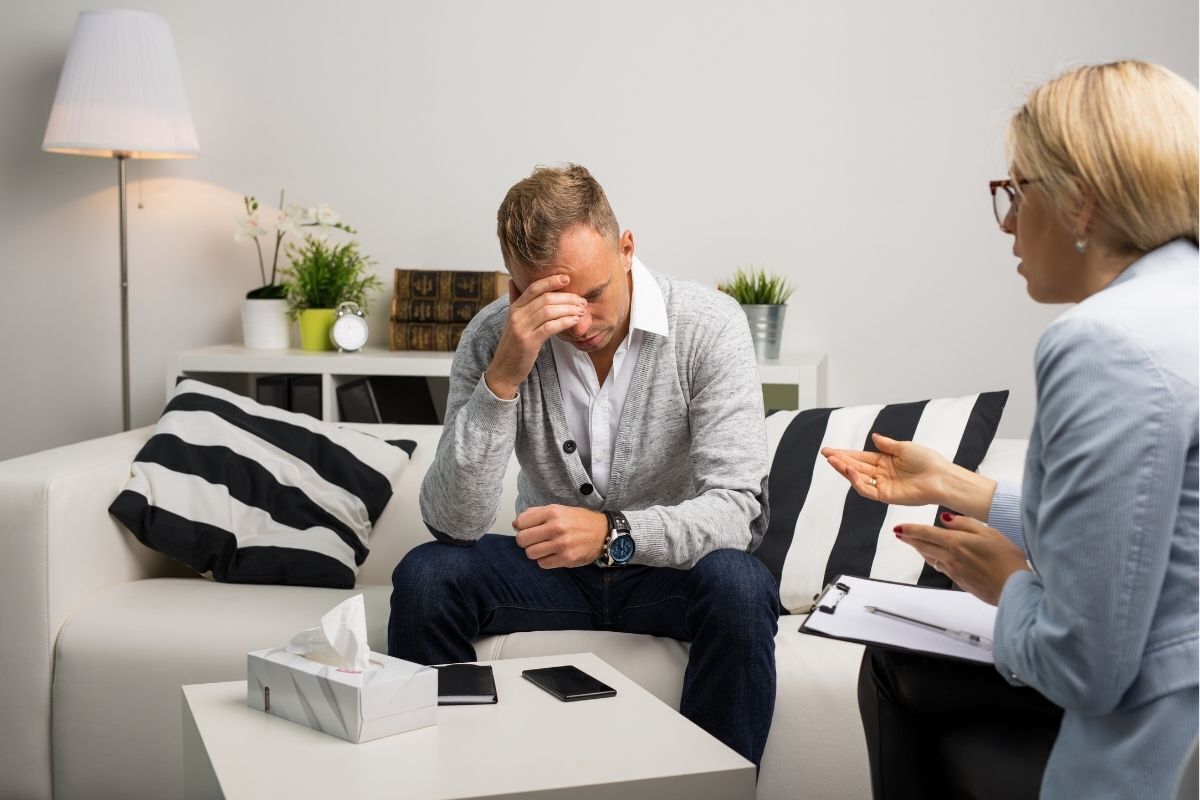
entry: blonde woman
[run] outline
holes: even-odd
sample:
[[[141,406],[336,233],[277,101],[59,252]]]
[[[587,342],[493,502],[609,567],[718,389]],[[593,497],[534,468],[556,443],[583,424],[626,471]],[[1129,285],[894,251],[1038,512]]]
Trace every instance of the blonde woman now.
[[[1035,354],[1037,407],[1022,487],[1007,486],[963,470],[915,444],[876,438],[877,453],[826,450],[827,459],[864,496],[896,504],[940,504],[961,513],[943,515],[940,527],[901,524],[895,534],[963,589],[997,606],[994,669],[869,649],[860,678],[860,699],[876,797],[1033,796],[1060,798],[1170,797],[1197,734],[1198,594],[1198,386],[1200,313],[1197,238],[1197,91],[1162,66],[1128,61],[1074,70],[1035,90],[1009,123],[1010,179],[991,183],[997,220],[1012,242],[1030,296],[1039,303],[1076,303],[1043,333]]]

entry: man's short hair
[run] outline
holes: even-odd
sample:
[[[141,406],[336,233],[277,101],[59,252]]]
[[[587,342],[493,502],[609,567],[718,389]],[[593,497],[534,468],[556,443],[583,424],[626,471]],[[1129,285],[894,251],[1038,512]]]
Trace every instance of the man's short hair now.
[[[556,257],[560,238],[564,232],[577,225],[586,225],[619,247],[620,229],[603,189],[586,168],[575,163],[561,167],[536,167],[531,175],[511,187],[497,211],[497,233],[505,266],[511,271],[515,265],[537,274]]]

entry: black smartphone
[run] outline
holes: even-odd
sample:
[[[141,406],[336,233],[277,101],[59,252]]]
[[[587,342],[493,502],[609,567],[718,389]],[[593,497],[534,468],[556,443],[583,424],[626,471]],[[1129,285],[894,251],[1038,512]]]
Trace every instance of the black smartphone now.
[[[524,670],[521,675],[564,702],[615,696],[616,690],[572,665]]]

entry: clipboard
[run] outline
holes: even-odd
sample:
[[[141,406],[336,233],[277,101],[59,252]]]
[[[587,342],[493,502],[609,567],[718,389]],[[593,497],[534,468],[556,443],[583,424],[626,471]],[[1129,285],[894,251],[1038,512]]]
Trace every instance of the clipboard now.
[[[969,644],[938,632],[867,612],[864,606],[874,606],[940,626],[968,632],[990,639],[995,624],[996,608],[963,591],[918,586],[844,575],[840,575],[822,591],[812,611],[799,628],[798,632],[908,652],[980,664],[995,664],[992,650]]]

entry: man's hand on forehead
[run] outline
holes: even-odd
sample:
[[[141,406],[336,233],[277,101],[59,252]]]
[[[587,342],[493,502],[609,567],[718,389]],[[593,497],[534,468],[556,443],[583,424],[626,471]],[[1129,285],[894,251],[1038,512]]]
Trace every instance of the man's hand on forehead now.
[[[579,295],[562,291],[569,282],[569,277],[562,274],[553,274],[533,281],[519,294],[516,279],[510,280],[510,305],[508,319],[484,378],[488,386],[497,397],[510,400],[516,397],[517,388],[530,373],[543,343],[550,338],[579,324],[586,314],[587,301]]]

